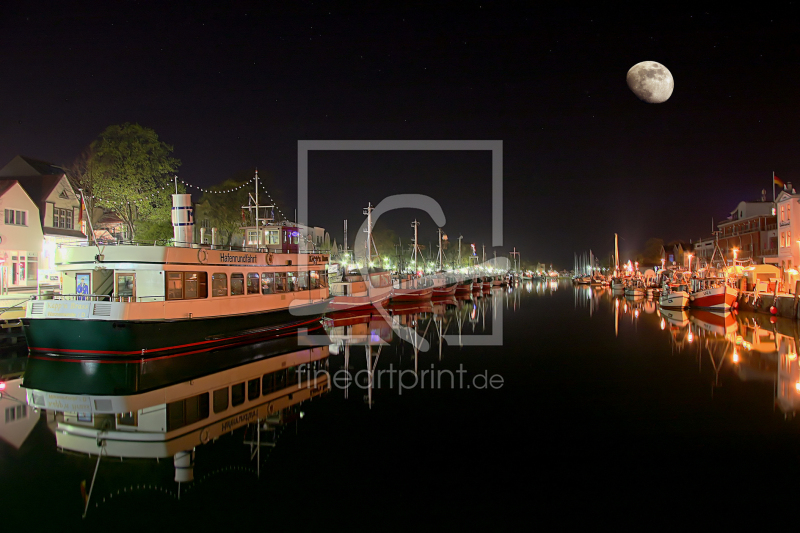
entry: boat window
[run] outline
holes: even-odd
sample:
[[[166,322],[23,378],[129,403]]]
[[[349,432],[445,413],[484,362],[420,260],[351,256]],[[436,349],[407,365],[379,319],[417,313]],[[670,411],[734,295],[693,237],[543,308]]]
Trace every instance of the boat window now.
[[[192,299],[207,298],[207,273],[203,272],[167,272],[167,300]]]
[[[244,277],[242,273],[232,273],[231,276],[230,288],[230,292],[231,296],[236,295],[244,295]]]
[[[231,406],[237,406],[243,403],[245,399],[245,386],[244,382],[231,386]]]
[[[247,273],[247,294],[258,294],[260,289],[259,288],[259,273]]]
[[[286,281],[287,279],[286,290],[289,292],[293,292],[299,290],[297,287],[298,272],[286,272]]]
[[[116,274],[116,289],[115,296],[118,298],[133,300],[135,299],[135,274],[131,273],[125,273],[123,274]]]
[[[117,426],[138,426],[138,412],[128,412],[126,413],[117,413],[116,418]]]
[[[262,294],[272,294],[275,292],[274,281],[274,277],[273,273],[262,273],[261,280],[261,286]]]
[[[279,241],[278,230],[269,230],[265,233],[267,233],[267,244],[279,244]]]
[[[287,280],[286,273],[275,273],[275,291],[279,293],[286,292]]]
[[[320,271],[310,271],[309,274],[310,281],[309,284],[309,289],[316,289],[320,288]]]
[[[319,280],[321,288],[328,288],[328,273],[324,271],[319,271]],[[391,285],[389,274],[385,278],[385,282],[383,286],[387,286]]]
[[[309,272],[307,271],[299,271],[298,274],[295,290],[299,291],[303,291],[308,290],[309,286],[308,280]]]
[[[219,413],[226,410],[228,407],[228,387],[214,391],[213,396],[213,407],[214,413]]]
[[[298,375],[296,367],[291,367],[286,369],[286,381],[284,385],[286,387],[297,385],[298,381]]]
[[[181,272],[167,272],[167,300],[183,299],[183,276]]]
[[[212,276],[212,296],[216,297],[228,295],[227,280],[227,275],[223,273],[213,273]]]
[[[257,378],[248,381],[247,389],[248,395],[248,400],[251,401],[257,399],[260,395],[260,380]]]
[[[263,375],[262,380],[262,394],[265,395],[269,394],[274,391],[274,374],[270,373]]]
[[[207,272],[183,272],[184,280],[184,299],[190,299],[207,298]]]
[[[207,392],[188,398],[167,404],[167,431],[172,431],[197,422],[209,416],[209,393]]]
[[[286,378],[286,371],[284,368],[273,373],[274,375],[274,390],[280,390],[285,388]]]

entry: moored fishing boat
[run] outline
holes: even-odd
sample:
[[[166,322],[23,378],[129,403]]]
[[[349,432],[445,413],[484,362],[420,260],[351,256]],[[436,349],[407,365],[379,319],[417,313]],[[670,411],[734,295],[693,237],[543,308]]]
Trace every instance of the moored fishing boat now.
[[[728,284],[724,278],[701,278],[692,280],[691,307],[699,309],[724,310],[730,309],[736,301],[738,296],[738,290]]]
[[[690,299],[690,295],[686,284],[675,283],[665,284],[665,285],[659,298],[659,304],[661,308],[676,309],[686,309],[689,307]]]
[[[337,281],[330,281],[330,293],[332,297],[328,306],[327,312],[339,312],[366,309],[385,304],[392,295],[391,273],[386,271],[368,271],[366,281],[361,272],[344,273]]]
[[[446,298],[454,295],[458,286],[458,281],[456,276],[448,273],[441,272],[432,277],[433,285],[432,297],[437,298]]]
[[[425,278],[408,277],[405,279],[399,279],[394,281],[390,299],[390,303],[401,302],[413,302],[429,300],[432,296],[433,292],[433,285],[432,280]]]

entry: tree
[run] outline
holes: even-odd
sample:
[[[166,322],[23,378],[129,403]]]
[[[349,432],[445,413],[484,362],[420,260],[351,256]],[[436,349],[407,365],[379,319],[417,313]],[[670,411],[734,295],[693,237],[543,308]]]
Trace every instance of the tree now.
[[[114,211],[127,226],[131,237],[135,238],[143,223],[148,229],[148,233],[160,225],[163,231],[163,223],[170,220],[171,206],[171,195],[174,190],[172,179],[180,164],[179,160],[172,157],[173,147],[159,140],[155,132],[138,124],[125,123],[108,127],[90,146],[84,177],[90,185],[95,206],[108,208]]]
[[[248,196],[249,190],[245,187],[239,188],[246,182],[232,179],[228,179],[217,185],[210,187],[209,190],[218,192],[205,192],[198,203],[198,209],[208,221],[211,227],[216,227],[223,245],[227,246],[231,244],[233,237],[248,221],[242,207],[248,204]]]
[[[256,169],[252,167],[235,172],[230,178],[207,189],[215,192],[205,192],[198,203],[198,216],[208,220],[209,226],[218,228],[223,245],[231,245],[234,236],[245,225],[255,226],[255,211],[242,208],[255,203],[249,201],[251,195],[255,199],[255,185],[251,181],[255,175]],[[263,173],[259,172],[259,205],[266,205],[275,204],[276,208],[269,210],[262,209],[259,215],[262,219],[266,216],[274,216],[276,221],[282,220],[281,213],[277,207],[281,205],[282,192],[275,187],[276,180],[270,172]]]

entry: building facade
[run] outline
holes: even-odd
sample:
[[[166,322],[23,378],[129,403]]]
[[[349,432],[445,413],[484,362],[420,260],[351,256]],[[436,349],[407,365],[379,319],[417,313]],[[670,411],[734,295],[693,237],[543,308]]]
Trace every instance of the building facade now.
[[[767,202],[763,194],[761,201],[741,201],[730,214],[728,218],[717,225],[717,236],[706,237],[696,242],[694,248],[697,258],[703,261],[710,261],[717,242],[724,257],[728,262],[732,262],[736,249],[736,259],[741,260],[751,259],[753,263],[777,262],[778,252],[778,233],[775,215],[772,214],[773,202]]]
[[[0,290],[4,292],[10,289],[30,287],[37,287],[40,280],[39,265],[43,244],[43,234],[39,219],[39,209],[17,180],[0,180],[0,199],[3,209],[2,229],[0,229]]]
[[[15,182],[21,186],[37,207],[36,218],[27,220],[28,225],[37,225],[40,232],[36,242],[27,243],[17,251],[25,250],[28,255],[26,262],[33,263],[34,257],[38,267],[32,285],[60,285],[59,273],[55,269],[55,250],[58,245],[64,243],[86,242],[85,217],[81,216],[81,202],[63,170],[49,163],[22,156],[17,156],[0,170],[0,183]],[[13,282],[8,287],[21,286],[30,286],[31,267],[26,267],[26,283],[22,285],[20,275],[15,278],[21,281],[19,285],[13,284],[15,267],[5,264],[7,278]],[[10,219],[6,214],[5,225],[13,225],[17,221]],[[17,253],[18,259],[22,255]]]

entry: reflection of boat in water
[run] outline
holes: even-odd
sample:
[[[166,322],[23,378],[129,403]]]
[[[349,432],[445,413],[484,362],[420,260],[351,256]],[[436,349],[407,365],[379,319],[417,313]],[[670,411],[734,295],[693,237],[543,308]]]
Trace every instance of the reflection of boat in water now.
[[[685,327],[689,325],[689,314],[686,310],[670,309],[661,309],[661,315],[671,326]]]
[[[693,310],[691,313],[691,321],[698,327],[707,332],[722,336],[728,336],[736,333],[738,329],[738,325],[733,314],[729,312],[726,313],[703,310]]]
[[[146,390],[140,388],[141,381],[134,378],[125,388],[100,392],[64,392],[65,387],[58,387],[59,377],[52,376],[50,387],[28,388],[27,399],[30,404],[57,412],[56,442],[60,448],[90,454],[99,454],[121,458],[152,458],[175,457],[176,481],[191,481],[191,460],[187,451],[246,425],[279,418],[285,409],[318,395],[329,388],[325,369],[329,351],[326,345],[264,358],[205,374],[198,367],[192,378]],[[261,350],[249,349],[238,355],[235,350],[217,353],[219,360],[233,354],[240,360],[255,357]],[[118,366],[99,364],[92,379],[103,382],[108,367]],[[149,365],[170,366],[170,361],[150,361]],[[159,373],[168,376],[168,368]],[[40,376],[40,381],[47,381],[47,376]]]

